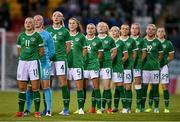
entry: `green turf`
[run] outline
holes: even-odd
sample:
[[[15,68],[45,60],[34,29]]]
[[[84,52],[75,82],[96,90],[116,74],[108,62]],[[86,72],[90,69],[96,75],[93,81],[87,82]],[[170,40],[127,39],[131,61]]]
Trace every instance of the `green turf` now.
[[[17,92],[0,92],[0,121],[32,121],[30,120],[39,121],[74,121],[72,120],[78,121],[82,120],[83,121],[121,121],[119,120],[126,121],[137,121],[141,120],[148,121],[169,121],[180,120],[180,96],[176,95],[172,96],[171,99],[170,110],[171,112],[167,114],[163,113],[163,107],[164,105],[161,97],[160,108],[160,112],[159,114],[149,113],[134,113],[134,101],[133,104],[133,110],[131,114],[127,114],[117,113],[111,114],[111,115],[104,113],[101,115],[87,113],[84,115],[80,115],[70,114],[70,116],[63,116],[58,114],[62,109],[62,98],[59,92],[53,92],[53,115],[52,117],[48,117],[34,118],[33,114],[27,117],[19,118],[15,117],[15,113],[18,109],[17,104]],[[76,92],[72,92],[71,95],[70,112],[72,113],[76,110],[77,106],[76,96]],[[90,105],[90,95],[88,92],[87,99],[85,106],[85,112],[87,112]],[[42,103],[41,105],[41,111],[43,108]],[[34,109],[31,110],[34,111]]]

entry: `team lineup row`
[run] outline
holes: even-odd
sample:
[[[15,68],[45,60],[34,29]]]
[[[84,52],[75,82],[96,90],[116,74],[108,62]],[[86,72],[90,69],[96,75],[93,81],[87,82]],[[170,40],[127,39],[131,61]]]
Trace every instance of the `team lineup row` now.
[[[51,116],[52,108],[52,97],[50,85],[55,75],[57,76],[62,91],[63,103],[64,109],[58,114],[69,115],[70,92],[68,88],[68,82],[75,82],[77,93],[78,110],[73,113],[80,114],[84,114],[84,110],[83,110],[86,98],[86,92],[88,81],[92,80],[93,84],[92,97],[92,104],[89,112],[94,113],[101,114],[106,111],[109,114],[119,111],[119,101],[121,98],[122,106],[122,113],[131,113],[132,97],[132,83],[134,80],[134,87],[136,91],[136,113],[143,112],[151,112],[153,101],[154,103],[154,113],[159,113],[159,82],[162,82],[165,105],[164,113],[169,113],[169,95],[168,88],[169,84],[168,63],[174,59],[174,49],[172,43],[166,39],[165,29],[163,27],[157,28],[153,23],[146,26],[146,35],[144,38],[140,37],[140,25],[137,23],[133,23],[130,28],[126,23],[120,26],[121,27],[114,26],[109,29],[108,25],[104,22],[99,22],[96,26],[92,23],[88,24],[86,28],[86,37],[82,32],[82,27],[79,21],[75,18],[70,18],[68,22],[68,29],[64,28],[63,15],[60,11],[55,11],[52,16],[53,24],[44,30],[43,19],[42,15],[37,15],[32,18],[30,17],[26,18],[24,23],[25,31],[20,34],[17,40],[17,45],[19,57],[17,72],[17,76],[19,91],[18,97],[19,111],[15,113],[18,118],[29,114],[32,102],[31,99],[33,99],[35,106],[35,117],[42,117],[40,115]],[[43,90],[44,108],[42,113],[39,112],[40,102],[40,94],[39,92],[40,82]],[[145,110],[145,105],[149,83],[151,87],[149,94],[149,108]],[[114,106],[112,110],[111,80],[115,84],[114,98],[113,96]],[[99,80],[102,80],[103,88],[102,96],[100,90],[100,84]],[[27,86],[29,78],[31,82],[31,87]],[[24,107],[26,102],[26,110]],[[96,37],[96,30],[98,35]]]

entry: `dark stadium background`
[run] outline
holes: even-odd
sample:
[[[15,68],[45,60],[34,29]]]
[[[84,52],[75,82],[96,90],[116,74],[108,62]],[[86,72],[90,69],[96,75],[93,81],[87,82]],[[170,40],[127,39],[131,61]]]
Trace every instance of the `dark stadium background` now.
[[[158,26],[164,26],[166,29],[168,37],[172,42],[175,48],[175,59],[170,65],[171,81],[171,85],[170,90],[172,94],[176,93],[180,93],[180,82],[179,78],[180,74],[180,18],[179,10],[180,6],[180,0],[0,0],[0,28],[5,28],[6,30],[6,86],[5,84],[6,89],[17,88],[16,78],[17,58],[16,46],[15,44],[17,36],[23,29],[24,19],[29,16],[33,16],[36,14],[40,14],[44,16],[46,26],[51,25],[51,17],[52,13],[56,10],[60,11],[64,14],[65,22],[65,26],[67,26],[67,20],[71,17],[77,17],[81,22],[84,28],[88,23],[94,23],[96,24],[100,21],[104,21],[108,23],[110,27],[115,25],[119,26],[123,23],[131,24],[133,22],[139,22],[141,25],[141,30],[142,36],[144,36],[145,28],[148,23],[154,23]],[[2,35],[0,33],[0,38]]]

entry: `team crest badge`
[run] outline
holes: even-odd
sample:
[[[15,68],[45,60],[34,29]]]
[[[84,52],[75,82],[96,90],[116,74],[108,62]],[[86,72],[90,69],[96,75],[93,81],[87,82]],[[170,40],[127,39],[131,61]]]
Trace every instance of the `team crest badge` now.
[[[162,45],[164,49],[165,47],[166,49],[166,45]]]
[[[116,47],[119,47],[119,44],[116,44]]]
[[[58,35],[62,35],[62,32],[58,32]]]
[[[29,40],[34,41],[35,41],[35,38],[33,37]]]
[[[156,46],[156,43],[152,43],[153,46]]]
[[[79,42],[77,41],[81,40],[79,38],[75,38],[75,41]]]
[[[129,48],[130,44],[130,43],[126,43],[126,44]]]
[[[137,42],[136,41],[136,45],[139,45],[141,43]]]
[[[96,43],[94,42],[91,44],[94,46],[96,46]]]
[[[106,44],[108,44],[108,41],[106,40],[103,42]]]

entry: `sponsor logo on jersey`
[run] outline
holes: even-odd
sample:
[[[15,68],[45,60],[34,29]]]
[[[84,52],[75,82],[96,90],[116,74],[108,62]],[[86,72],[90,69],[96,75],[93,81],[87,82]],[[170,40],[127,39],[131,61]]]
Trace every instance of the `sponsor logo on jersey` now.
[[[81,40],[79,38],[75,38],[75,41],[79,42],[77,41]]]

